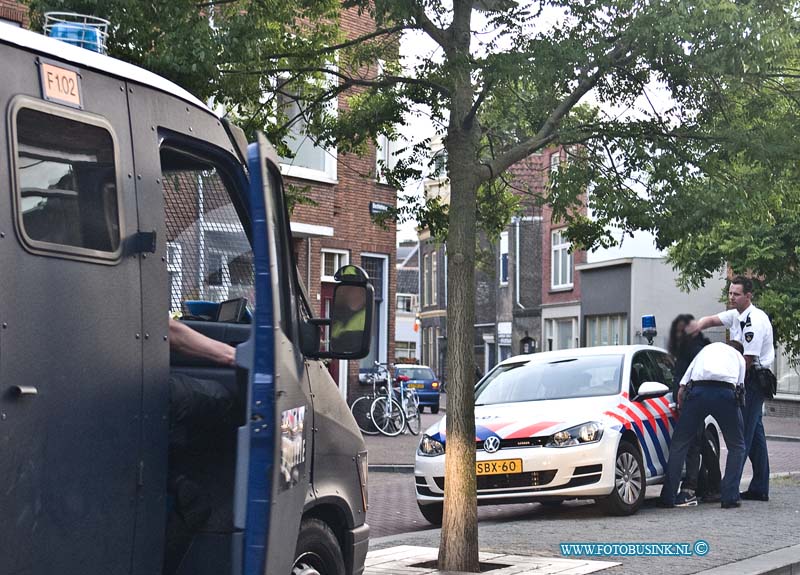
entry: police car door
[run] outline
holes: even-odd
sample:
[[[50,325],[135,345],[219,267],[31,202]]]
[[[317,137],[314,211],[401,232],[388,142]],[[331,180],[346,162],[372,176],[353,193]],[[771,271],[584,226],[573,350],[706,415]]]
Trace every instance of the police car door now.
[[[9,154],[2,154],[0,180],[12,187],[0,196],[0,311],[0,518],[0,573],[31,574],[124,574],[130,571],[137,483],[142,379],[141,305],[138,256],[129,249],[138,230],[125,88],[123,82],[0,44],[0,59],[6,72],[0,90]],[[75,89],[66,95],[47,89],[47,73],[65,79]]]
[[[248,474],[244,574],[251,575],[291,573],[304,502],[310,488],[312,413],[305,364],[297,343],[297,313],[291,240],[276,156],[261,135],[249,149],[249,168],[251,180],[250,211],[253,228],[256,281],[257,304],[254,319],[255,333],[250,385],[249,412],[250,416],[249,435],[250,442]]]

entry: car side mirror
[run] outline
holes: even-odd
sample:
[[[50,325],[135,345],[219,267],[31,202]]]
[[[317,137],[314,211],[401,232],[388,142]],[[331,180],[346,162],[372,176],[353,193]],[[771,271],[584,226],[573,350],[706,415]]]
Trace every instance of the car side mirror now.
[[[302,347],[305,355],[314,358],[359,359],[368,356],[370,349],[373,306],[374,302],[374,290],[366,273],[359,266],[348,265],[339,269],[333,277],[339,282],[334,288],[330,318],[308,320],[301,329]],[[329,327],[328,350],[319,350],[320,328]]]
[[[670,388],[663,383],[651,381],[642,382],[639,387],[637,395],[633,399],[632,401],[639,402],[648,399],[662,397],[670,392]]]

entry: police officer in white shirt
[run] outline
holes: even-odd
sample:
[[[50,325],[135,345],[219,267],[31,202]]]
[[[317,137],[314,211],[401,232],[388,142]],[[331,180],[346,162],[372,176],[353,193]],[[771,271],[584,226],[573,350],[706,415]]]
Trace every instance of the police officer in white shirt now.
[[[688,449],[695,440],[698,427],[711,414],[720,426],[728,451],[725,473],[721,483],[721,508],[734,508],[740,506],[739,484],[746,455],[743,434],[743,420],[739,405],[737,387],[743,386],[746,370],[740,343],[733,341],[728,344],[717,342],[705,346],[693,360],[680,382],[678,401],[681,412],[671,439],[666,475],[659,504],[663,507],[674,507],[676,495]]]
[[[775,358],[772,326],[767,314],[752,304],[753,286],[751,279],[741,276],[736,276],[731,281],[728,294],[732,308],[717,315],[704,317],[688,326],[686,331],[691,334],[711,326],[724,326],[730,330],[730,338],[743,344],[747,371],[745,403],[743,410],[745,447],[753,468],[753,477],[747,490],[740,495],[744,499],[762,501],[769,501],[769,462],[766,439],[762,419],[762,410],[764,399],[764,394],[754,374],[756,369],[772,369]]]

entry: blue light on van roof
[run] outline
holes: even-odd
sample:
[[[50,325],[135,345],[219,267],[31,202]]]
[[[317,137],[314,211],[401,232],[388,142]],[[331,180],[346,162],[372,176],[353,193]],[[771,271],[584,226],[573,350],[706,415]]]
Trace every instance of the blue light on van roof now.
[[[106,52],[106,43],[109,21],[97,17],[75,13],[59,12],[46,12],[45,17],[45,23],[44,30],[46,35],[73,45],[103,54]]]

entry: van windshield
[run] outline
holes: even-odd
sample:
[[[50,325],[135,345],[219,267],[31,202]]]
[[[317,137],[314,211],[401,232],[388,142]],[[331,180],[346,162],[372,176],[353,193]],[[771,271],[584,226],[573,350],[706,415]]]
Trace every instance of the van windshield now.
[[[548,362],[536,361],[500,366],[482,382],[476,393],[476,405],[573,398],[613,395],[619,393],[623,361],[623,355],[598,355],[594,356],[568,357]]]

